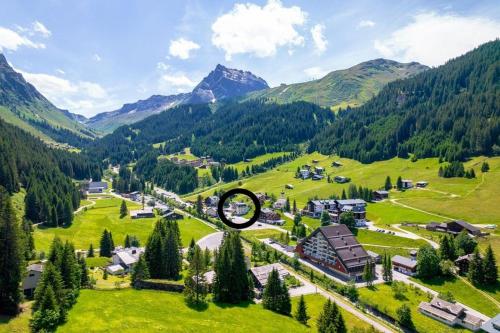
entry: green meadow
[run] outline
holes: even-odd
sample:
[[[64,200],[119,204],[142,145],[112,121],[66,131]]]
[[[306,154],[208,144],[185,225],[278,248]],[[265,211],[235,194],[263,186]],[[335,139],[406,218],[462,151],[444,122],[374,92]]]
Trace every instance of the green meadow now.
[[[388,160],[365,164],[349,159],[312,153],[301,156],[295,160],[264,173],[235,182],[218,186],[225,189],[241,187],[257,192],[265,192],[279,197],[283,195],[297,201],[298,208],[303,208],[310,198],[327,198],[332,195],[340,195],[343,189],[347,190],[349,184],[328,183],[325,179],[319,181],[305,180],[295,178],[296,169],[306,164],[323,166],[326,174],[332,178],[337,175],[351,177],[351,184],[377,189],[383,187],[386,176],[390,176],[394,186],[398,176],[415,181],[424,180],[430,183],[426,189],[413,189],[402,192],[392,190],[390,196],[391,201],[386,201],[369,205],[368,210],[368,217],[380,225],[406,222],[423,223],[446,220],[448,218],[459,218],[474,223],[495,223],[500,215],[500,207],[497,203],[496,189],[500,187],[500,158],[476,157],[465,163],[466,169],[475,168],[477,179],[457,178],[444,178],[438,177],[439,162],[437,158],[421,159],[415,162],[408,159],[395,158]],[[484,174],[479,171],[482,161],[488,161],[491,170]],[[200,194],[205,197],[212,194],[216,188],[212,188]],[[332,167],[333,161],[341,161],[342,167]],[[196,195],[187,195],[188,200],[195,200]],[[285,184],[292,184],[294,189],[286,189]],[[312,163],[317,160],[317,164]]]
[[[76,214],[72,226],[65,228],[52,228],[36,227],[34,234],[36,250],[41,251],[48,251],[52,239],[57,236],[64,240],[68,240],[74,243],[76,249],[88,249],[91,242],[95,248],[99,248],[99,241],[103,231],[106,228],[112,232],[113,238],[115,245],[122,245],[127,234],[134,235],[138,237],[143,245],[146,243],[148,237],[152,230],[158,218],[136,219],[132,219],[128,216],[120,219],[119,214],[119,210],[121,199],[115,198],[108,198],[104,199],[96,199],[96,204],[81,212]],[[196,240],[214,231],[215,230],[200,221],[186,217],[184,219],[178,220],[183,246],[187,246],[192,238]],[[128,210],[139,209],[141,206],[127,201]]]
[[[326,299],[319,295],[309,295],[305,297],[311,319],[308,327],[299,323],[292,317],[285,316],[263,309],[262,304],[246,303],[234,305],[209,303],[205,309],[198,309],[187,307],[182,294],[144,290],[123,289],[107,291],[82,290],[77,303],[69,313],[67,322],[59,328],[57,332],[156,332],[160,331],[177,332],[198,332],[202,331],[217,332],[316,332],[315,321]],[[351,332],[355,327],[361,329],[370,328],[367,324],[361,321],[352,314],[342,311],[348,328]],[[298,299],[293,297],[293,312]]]

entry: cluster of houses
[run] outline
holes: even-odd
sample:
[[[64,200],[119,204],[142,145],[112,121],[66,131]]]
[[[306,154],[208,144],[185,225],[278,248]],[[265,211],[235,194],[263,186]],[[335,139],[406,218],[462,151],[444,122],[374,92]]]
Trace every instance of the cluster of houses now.
[[[310,164],[306,164],[299,170],[298,174],[298,178],[305,179],[303,180],[310,178],[313,180],[320,180],[324,178],[323,174],[325,170],[324,168],[320,166],[315,166],[313,169]]]
[[[207,156],[204,156],[193,160],[179,159],[179,158],[175,156],[169,159],[176,164],[181,165],[185,165],[197,168],[201,168],[203,169],[208,168],[212,166],[218,166],[221,164],[218,162],[214,161],[211,157]]]
[[[272,209],[266,207],[262,208],[258,221],[259,222],[276,225],[282,225],[286,222],[281,217],[281,215],[275,210],[280,210],[285,208],[286,202],[286,198],[279,198],[273,204]],[[209,196],[204,201],[204,212],[209,216],[214,218],[218,217],[217,207],[219,202],[219,196]],[[237,201],[230,203],[229,207],[225,208],[224,211],[231,214],[241,216],[247,214],[250,208],[245,202]],[[264,204],[269,198],[268,196],[262,193],[256,193],[257,198],[261,204]]]
[[[352,212],[357,226],[360,227],[366,225],[366,207],[367,203],[361,199],[345,199],[341,200],[333,199],[327,199],[323,200],[310,200],[300,214],[319,219],[324,211],[328,212],[333,223],[339,223],[341,214],[345,212]]]

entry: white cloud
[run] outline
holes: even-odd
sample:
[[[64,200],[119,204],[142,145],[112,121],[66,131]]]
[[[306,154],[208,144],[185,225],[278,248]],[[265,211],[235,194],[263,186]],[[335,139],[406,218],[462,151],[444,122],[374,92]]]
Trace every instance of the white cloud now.
[[[369,28],[374,27],[376,23],[374,21],[368,20],[361,20],[358,24],[358,28]]]
[[[317,79],[321,78],[327,74],[328,72],[328,71],[321,68],[322,67],[315,66],[313,67],[307,68],[302,71],[307,75],[307,77],[310,79]]]
[[[33,29],[34,32],[38,33],[44,37],[45,38],[47,38],[51,36],[51,31],[46,28],[45,25],[38,21],[34,21],[32,25]]]
[[[157,65],[157,69],[162,70],[160,71],[164,71],[168,70],[169,67],[170,66],[162,62],[158,62]]]
[[[97,62],[100,62],[102,59],[97,53],[93,55],[92,59]]]
[[[65,75],[65,71],[59,68],[55,70],[56,72],[62,75]]]
[[[0,51],[7,50],[16,51],[18,48],[23,46],[26,47],[38,49],[42,49],[46,46],[42,43],[34,42],[27,37],[14,31],[4,27],[0,27]]]
[[[236,4],[231,11],[218,17],[212,26],[212,43],[218,48],[224,50],[226,60],[231,60],[232,55],[248,53],[259,57],[267,57],[275,55],[278,48],[283,46],[292,47],[304,45],[304,39],[296,29],[296,26],[302,26],[305,22],[307,14],[299,6],[284,7],[279,0],[269,0],[267,4],[262,7],[258,5],[250,3],[242,4]]]
[[[326,49],[328,42],[325,37],[324,34],[325,26],[322,24],[316,24],[310,31],[315,45],[316,51],[316,52],[320,54],[323,53]]]
[[[432,12],[415,15],[411,23],[395,31],[387,39],[374,41],[374,48],[386,57],[402,61],[417,61],[426,65],[437,66],[444,63],[449,59],[461,55],[479,45],[490,40],[500,37],[500,22],[481,17],[470,17],[447,14],[441,15]]]
[[[115,108],[119,105],[108,93],[103,87],[96,83],[87,81],[80,81],[74,82],[57,76],[41,73],[30,73],[17,69],[15,70],[20,72],[26,80],[32,84],[48,99],[58,107],[89,116],[104,111],[108,111]]]
[[[165,74],[161,76],[161,79],[170,85],[177,87],[184,87],[189,88],[193,87],[197,84],[194,82],[185,75],[180,73],[176,73],[178,74]]]
[[[192,41],[184,39],[185,38],[178,38],[180,39],[170,41],[169,52],[170,55],[185,60],[189,58],[190,56],[191,51],[199,49],[200,47],[198,44]]]

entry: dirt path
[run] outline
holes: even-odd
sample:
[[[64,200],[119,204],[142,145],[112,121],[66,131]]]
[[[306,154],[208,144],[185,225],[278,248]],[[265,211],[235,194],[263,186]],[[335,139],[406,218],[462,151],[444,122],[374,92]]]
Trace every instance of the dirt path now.
[[[74,214],[78,214],[79,213],[85,209],[92,206],[96,204],[97,203],[93,200],[89,199],[86,200],[90,201],[90,204],[84,205],[85,206],[80,206],[74,213]]]
[[[421,212],[426,214],[442,218],[449,220],[453,220],[453,218],[446,216],[434,213],[421,209],[414,207],[398,202],[399,199],[390,199],[389,201],[392,203],[400,206],[406,208]]]
[[[422,239],[429,243],[432,247],[436,249],[440,247],[439,246],[438,243],[426,238],[419,235],[406,230],[402,229],[399,224],[393,224],[392,227],[402,232],[405,232],[409,234],[414,235],[418,239]]]
[[[499,302],[493,297],[481,290],[477,288],[473,285],[466,279],[461,276],[457,275],[464,283],[468,284],[468,285],[476,290],[491,301],[500,309],[500,302]]]

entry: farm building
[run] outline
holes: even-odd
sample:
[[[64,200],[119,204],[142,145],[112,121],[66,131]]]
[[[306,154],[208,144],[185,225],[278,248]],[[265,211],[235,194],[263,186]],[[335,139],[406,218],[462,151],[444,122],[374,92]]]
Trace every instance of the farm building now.
[[[402,181],[402,188],[405,189],[409,189],[413,187],[413,182],[412,180],[404,179]]]
[[[428,184],[428,182],[426,181],[419,181],[416,183],[416,187],[419,188],[423,188],[427,186]]]
[[[493,318],[485,322],[481,327],[482,330],[488,333],[499,333],[500,331],[500,313]]]
[[[308,202],[306,208],[303,212],[304,215],[308,215],[314,218],[319,218],[324,210],[328,211],[333,217],[335,216],[339,217],[342,212],[347,212],[352,211],[356,222],[366,221],[366,202],[361,199],[349,199],[341,200],[329,199],[327,200],[312,200]]]
[[[464,307],[458,304],[445,301],[437,297],[434,297],[431,302],[421,302],[418,308],[421,313],[450,326],[461,326],[471,330],[476,331],[480,329],[483,322],[483,320],[465,311]]]
[[[394,270],[404,274],[407,275],[412,276],[416,275],[417,271],[417,263],[416,258],[412,257],[413,258],[404,257],[399,255],[395,255],[392,259],[392,263],[393,267]]]
[[[130,216],[132,219],[143,218],[151,218],[155,216],[154,212],[152,207],[145,207],[144,209],[138,210],[131,210],[130,212]]]
[[[205,199],[205,204],[206,206],[210,206],[214,207],[218,205],[219,199],[219,197],[217,196],[210,196]]]
[[[356,239],[350,230],[344,225],[330,225],[328,226],[320,227],[299,243],[295,250],[301,258],[307,259],[313,262],[329,269],[347,279],[353,279],[361,282],[364,268],[367,262],[371,260],[370,256]]]
[[[281,264],[277,263],[261,266],[251,268],[250,271],[254,280],[256,288],[262,290],[266,286],[269,275],[273,269],[278,271],[279,276],[282,281],[287,276],[290,274]]]
[[[103,193],[104,191],[108,189],[108,184],[105,182],[95,182],[91,180],[90,181],[86,181],[82,182],[81,187],[82,185],[81,189],[84,193],[89,194]]]
[[[249,210],[249,208],[247,204],[243,202],[233,202],[232,204],[231,202],[231,207],[233,210],[234,214],[239,215],[245,215]]]
[[[129,248],[119,248],[114,251],[112,258],[112,265],[110,266],[118,265],[122,267],[124,272],[129,272],[133,267],[138,260],[141,254],[144,253],[144,248],[131,247]],[[114,274],[111,271],[110,273]]]
[[[460,220],[453,220],[455,221],[446,222],[442,223],[432,222],[426,225],[426,229],[431,231],[435,231],[446,232],[452,234],[459,234],[462,230],[466,230],[470,235],[476,236],[480,236],[482,233],[480,229],[464,221]]]
[[[30,299],[34,297],[35,290],[41,277],[43,270],[43,264],[32,264],[27,267],[27,274],[24,278],[22,284],[22,289],[25,296]]]
[[[343,176],[335,176],[334,179],[334,181],[341,184],[344,183],[348,183],[350,180],[350,178]]]
[[[274,204],[273,203],[273,208],[276,209],[284,209],[286,205],[286,199],[284,198],[279,198],[279,200],[278,198]]]
[[[378,190],[373,192],[373,196],[374,200],[381,200],[388,199],[389,195],[389,192],[385,190]]]

